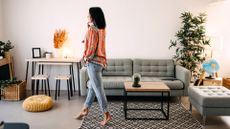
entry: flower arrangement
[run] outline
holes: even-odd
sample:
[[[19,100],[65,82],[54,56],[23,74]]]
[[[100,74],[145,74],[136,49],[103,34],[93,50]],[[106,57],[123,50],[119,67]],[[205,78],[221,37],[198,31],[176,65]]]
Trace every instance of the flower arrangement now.
[[[54,40],[53,38],[54,42],[54,48],[58,48],[57,49],[62,47],[65,42],[67,39],[68,38],[66,30],[63,30],[59,29],[55,31],[54,36]]]

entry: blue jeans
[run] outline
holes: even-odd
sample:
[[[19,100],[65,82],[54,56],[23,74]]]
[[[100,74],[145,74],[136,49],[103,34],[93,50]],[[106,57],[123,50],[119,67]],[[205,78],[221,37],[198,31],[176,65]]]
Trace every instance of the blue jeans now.
[[[96,96],[99,104],[100,109],[102,112],[103,113],[108,112],[107,109],[107,100],[105,95],[104,88],[102,84],[102,66],[98,64],[92,63],[89,62],[86,66],[87,66],[87,70],[89,77],[89,81],[87,97],[84,105],[86,106],[84,107],[90,108]]]

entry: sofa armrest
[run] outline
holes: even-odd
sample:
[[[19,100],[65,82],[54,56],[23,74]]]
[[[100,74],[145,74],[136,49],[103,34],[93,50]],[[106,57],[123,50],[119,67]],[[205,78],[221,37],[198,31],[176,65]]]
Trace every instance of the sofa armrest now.
[[[176,78],[182,81],[184,85],[184,95],[188,96],[187,95],[188,91],[189,84],[190,86],[191,76],[191,72],[187,69],[179,65],[176,65],[176,70],[175,68],[176,72],[175,70],[176,74]]]
[[[80,82],[81,94],[82,96],[86,96],[87,90],[87,82],[89,78],[88,75],[86,67],[82,67],[82,69],[80,69]]]

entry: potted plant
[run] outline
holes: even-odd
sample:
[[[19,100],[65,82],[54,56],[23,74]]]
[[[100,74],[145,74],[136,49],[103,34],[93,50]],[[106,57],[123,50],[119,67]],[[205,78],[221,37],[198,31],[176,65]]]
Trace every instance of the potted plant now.
[[[7,42],[0,41],[0,56],[4,56],[6,58],[10,58],[11,57],[10,50],[14,48],[14,47],[9,39]]]
[[[3,56],[4,54],[4,45],[5,43],[1,41],[0,42],[0,56]]]
[[[206,21],[206,14],[202,13],[197,16],[193,16],[192,13],[188,12],[183,12],[185,13],[182,13],[180,18],[182,19],[182,25],[181,29],[176,33],[177,40],[171,40],[170,43],[169,50],[173,47],[177,48],[175,49],[176,53],[173,57],[177,63],[190,70],[192,74],[193,80],[198,78],[201,72],[201,65],[205,60],[205,52],[204,54],[205,45],[210,45],[210,41],[205,34],[205,29],[204,25]]]

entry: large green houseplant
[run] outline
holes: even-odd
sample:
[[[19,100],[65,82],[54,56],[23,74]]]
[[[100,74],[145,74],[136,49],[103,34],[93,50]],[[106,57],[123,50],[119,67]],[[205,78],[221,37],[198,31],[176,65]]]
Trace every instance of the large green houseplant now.
[[[205,34],[205,29],[204,25],[206,21],[206,14],[202,13],[196,16],[192,15],[193,14],[189,12],[186,12],[182,13],[180,18],[182,19],[182,26],[179,31],[175,35],[177,39],[175,40],[171,40],[170,43],[169,49],[173,47],[177,48],[175,49],[176,53],[173,57],[176,61],[179,64],[188,69],[192,72],[192,76],[194,80],[195,79],[199,77],[201,70],[201,65],[205,60],[205,52],[204,54],[205,45],[210,45],[210,41]]]

